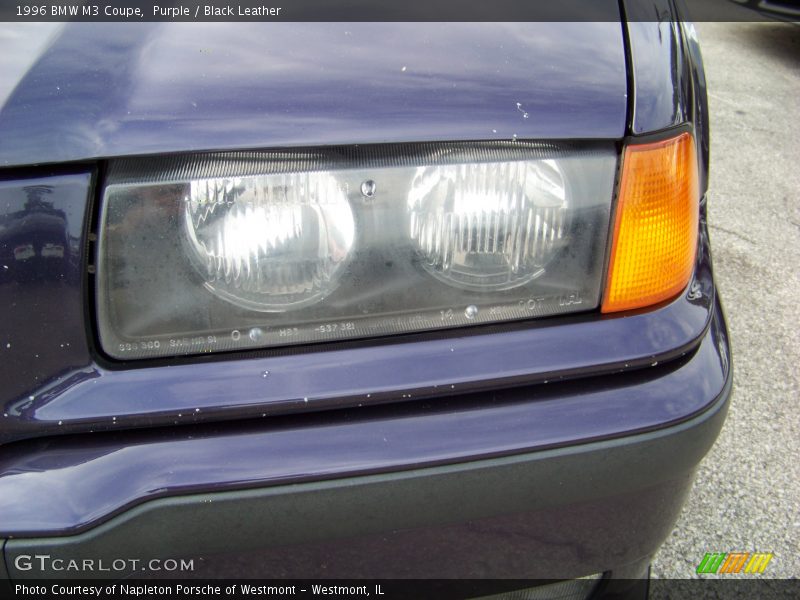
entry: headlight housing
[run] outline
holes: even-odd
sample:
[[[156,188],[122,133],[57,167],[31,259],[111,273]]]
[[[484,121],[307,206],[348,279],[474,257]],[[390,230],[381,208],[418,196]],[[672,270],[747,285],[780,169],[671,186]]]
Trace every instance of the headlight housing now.
[[[565,143],[487,142],[334,148],[293,151],[222,153],[162,159],[152,158],[124,159],[111,163],[101,209],[96,281],[98,329],[103,350],[114,358],[126,359],[232,350],[401,333],[593,310],[599,303],[617,156],[614,143]]]

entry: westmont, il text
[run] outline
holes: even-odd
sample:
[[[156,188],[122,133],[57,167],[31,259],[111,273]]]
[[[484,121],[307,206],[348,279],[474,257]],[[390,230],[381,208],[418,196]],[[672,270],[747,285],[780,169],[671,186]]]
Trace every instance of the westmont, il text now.
[[[379,597],[384,595],[381,584],[376,584],[372,587],[365,585],[334,585],[310,584],[306,586],[298,585],[256,585],[246,584],[224,585],[207,584],[199,585],[173,584],[164,585],[119,583],[104,585],[71,585],[60,583],[46,585],[35,585],[15,584],[15,595],[82,597],[150,597],[173,596],[197,597],[220,596],[228,597],[251,596],[303,596],[307,595],[318,596],[372,596]]]

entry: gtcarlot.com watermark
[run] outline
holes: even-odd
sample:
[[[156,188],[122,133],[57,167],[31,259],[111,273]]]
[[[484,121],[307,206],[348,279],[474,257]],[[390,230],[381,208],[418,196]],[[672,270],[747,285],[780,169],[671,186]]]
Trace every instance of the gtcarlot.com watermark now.
[[[165,572],[172,572],[177,573],[194,571],[194,559],[155,558],[149,559],[132,558],[98,559],[87,558],[75,559],[54,558],[49,555],[41,554],[28,555],[22,554],[14,558],[14,567],[20,571],[59,572],[82,573],[89,575],[93,573],[119,573],[136,571]]]

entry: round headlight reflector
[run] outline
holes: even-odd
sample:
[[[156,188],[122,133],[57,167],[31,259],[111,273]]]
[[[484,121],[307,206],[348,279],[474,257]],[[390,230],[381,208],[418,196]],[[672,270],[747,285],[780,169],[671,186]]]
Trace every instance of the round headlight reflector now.
[[[330,173],[323,172],[304,173],[192,181],[185,199],[184,221],[190,251],[209,291],[234,304],[251,310],[277,312],[303,307],[318,301],[333,290],[353,247],[355,232],[354,218],[345,190]]]
[[[423,266],[432,275],[453,286],[476,291],[488,291],[510,289],[524,285],[542,274],[547,264],[564,243],[567,232],[567,187],[561,170],[555,160],[539,160],[495,163],[478,163],[422,167],[417,170],[408,195],[410,237],[414,241]]]

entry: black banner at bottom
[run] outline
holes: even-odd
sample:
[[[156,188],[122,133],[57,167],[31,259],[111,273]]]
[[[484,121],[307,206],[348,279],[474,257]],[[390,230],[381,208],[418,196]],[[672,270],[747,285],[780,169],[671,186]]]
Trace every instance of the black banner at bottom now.
[[[762,578],[716,579],[673,580],[663,579],[649,581],[604,579],[594,581],[589,585],[575,585],[579,581],[527,580],[340,580],[124,580],[115,582],[99,580],[40,580],[0,581],[0,598],[24,599],[57,598],[68,600],[91,598],[126,600],[146,598],[170,600],[193,598],[217,598],[231,600],[258,598],[312,598],[398,600],[440,600],[482,598],[517,600],[554,598],[575,600],[611,598],[630,597],[646,597],[648,586],[650,600],[690,598],[694,600],[717,599],[800,599],[800,579],[766,579]]]

